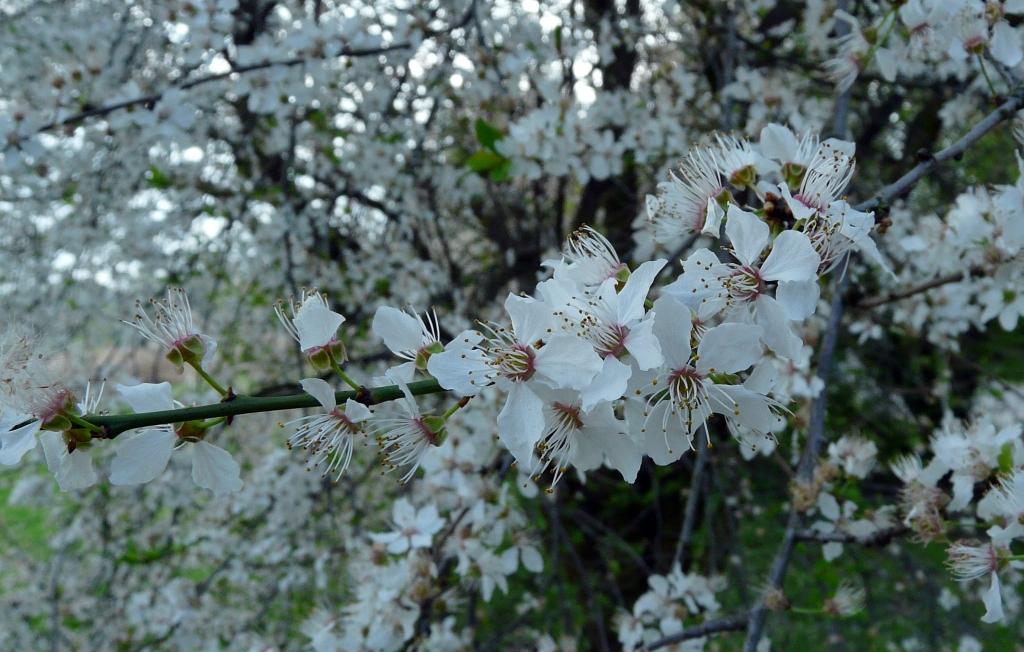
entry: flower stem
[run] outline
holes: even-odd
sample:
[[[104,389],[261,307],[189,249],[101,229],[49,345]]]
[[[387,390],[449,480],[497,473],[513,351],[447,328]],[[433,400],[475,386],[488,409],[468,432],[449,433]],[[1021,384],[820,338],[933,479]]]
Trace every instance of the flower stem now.
[[[68,411],[61,412],[69,421],[78,426],[86,429],[92,432],[96,432],[101,430],[100,427],[83,418]]]
[[[227,397],[229,392],[207,372],[205,370],[199,362],[188,361],[188,364],[216,391],[223,397]]]
[[[333,371],[337,374],[339,378],[354,390],[358,390],[362,387],[345,373],[332,354],[330,358]]]
[[[460,409],[469,403],[471,396],[466,396],[461,399],[442,414],[442,419],[446,421]]]

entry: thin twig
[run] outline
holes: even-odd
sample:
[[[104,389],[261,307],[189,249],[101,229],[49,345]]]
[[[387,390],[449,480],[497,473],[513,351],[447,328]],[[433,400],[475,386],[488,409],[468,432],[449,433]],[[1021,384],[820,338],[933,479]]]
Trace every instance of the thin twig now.
[[[744,613],[707,622],[701,625],[686,629],[681,632],[664,637],[646,645],[644,649],[650,651],[684,641],[703,637],[709,634],[742,630],[746,625],[748,615]]]

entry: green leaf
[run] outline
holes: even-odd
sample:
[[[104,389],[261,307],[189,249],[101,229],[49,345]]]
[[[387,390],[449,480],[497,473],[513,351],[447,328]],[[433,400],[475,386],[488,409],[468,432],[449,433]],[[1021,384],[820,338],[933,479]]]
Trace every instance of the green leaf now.
[[[161,189],[166,189],[172,186],[171,178],[156,167],[157,166],[151,164],[147,174],[147,180],[150,187]]]
[[[501,182],[507,180],[510,175],[511,169],[511,160],[505,158],[499,165],[490,170],[489,176],[492,181],[497,182]]]
[[[466,164],[473,171],[481,173],[493,170],[507,160],[499,154],[489,150],[479,150],[467,159]]]
[[[478,118],[475,123],[475,130],[476,136],[481,145],[491,150],[496,152],[495,147],[495,143],[502,139],[503,135],[500,130],[482,119]]]
[[[1008,442],[1002,446],[998,458],[999,470],[1004,473],[1009,473],[1013,468],[1013,442]]]

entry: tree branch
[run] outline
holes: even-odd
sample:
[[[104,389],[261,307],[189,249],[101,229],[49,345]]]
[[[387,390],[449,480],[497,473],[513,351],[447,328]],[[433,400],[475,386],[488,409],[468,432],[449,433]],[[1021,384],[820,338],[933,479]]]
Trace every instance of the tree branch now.
[[[748,616],[746,613],[707,622],[701,625],[686,629],[681,632],[663,638],[646,645],[643,649],[650,651],[684,641],[703,637],[709,634],[742,630],[746,624]]]

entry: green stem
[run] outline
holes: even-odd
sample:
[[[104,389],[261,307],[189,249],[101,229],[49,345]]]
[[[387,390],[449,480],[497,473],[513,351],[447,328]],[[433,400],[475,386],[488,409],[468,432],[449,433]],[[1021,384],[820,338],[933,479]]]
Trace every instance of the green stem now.
[[[219,383],[202,367],[201,363],[189,361],[188,364],[216,391],[223,397],[228,397],[228,391]]]
[[[989,89],[993,97],[999,96],[990,77],[987,70],[984,59],[981,54],[976,54],[976,57],[979,63],[980,67]]]
[[[239,395],[227,401],[205,405],[169,410],[121,415],[85,415],[84,419],[104,431],[99,437],[113,438],[124,431],[157,425],[249,414],[318,407],[320,403],[309,394],[302,393],[284,396],[258,397]],[[347,400],[361,398],[365,403],[376,404],[401,398],[403,394],[399,386],[393,385],[367,389],[368,396],[358,391],[340,391],[335,393],[336,400],[340,406]],[[412,382],[407,386],[413,395],[422,395],[446,392],[435,379]]]
[[[462,398],[442,414],[442,419],[446,421],[460,409],[466,405],[472,397],[468,396]]]
[[[361,386],[354,380],[346,374],[334,358],[335,357],[331,356],[331,365],[333,370],[338,377],[350,387],[354,390],[359,390]]]
[[[100,427],[81,417],[69,412],[65,411],[61,413],[70,421],[74,424],[93,432],[97,432],[101,430]]]
[[[814,615],[822,613],[822,609],[818,608],[802,607],[791,607],[787,610],[792,613]]]

